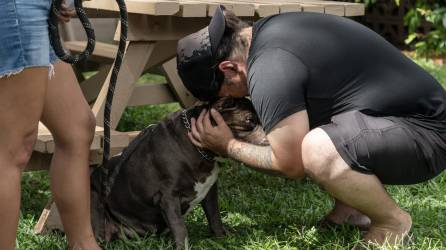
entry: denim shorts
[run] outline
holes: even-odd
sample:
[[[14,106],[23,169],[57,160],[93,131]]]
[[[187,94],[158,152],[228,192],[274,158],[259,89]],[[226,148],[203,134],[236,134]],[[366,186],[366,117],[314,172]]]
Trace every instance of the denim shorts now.
[[[9,76],[22,72],[25,68],[34,67],[48,67],[49,71],[49,78],[53,73],[53,65],[57,58],[49,42],[48,26],[47,22],[51,4],[51,0],[0,0],[0,78]]]

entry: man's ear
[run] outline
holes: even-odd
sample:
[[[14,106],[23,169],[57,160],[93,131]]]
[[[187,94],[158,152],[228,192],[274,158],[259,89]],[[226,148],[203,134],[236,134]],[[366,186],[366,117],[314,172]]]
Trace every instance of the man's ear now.
[[[237,66],[234,62],[228,61],[222,61],[218,66],[220,71],[224,73],[224,74],[236,71],[237,67]]]

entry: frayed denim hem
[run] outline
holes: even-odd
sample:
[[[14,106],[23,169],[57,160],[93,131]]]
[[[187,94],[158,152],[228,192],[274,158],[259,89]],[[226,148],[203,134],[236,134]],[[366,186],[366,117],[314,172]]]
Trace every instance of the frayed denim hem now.
[[[7,71],[0,73],[0,79],[11,77],[21,73],[24,70],[28,68],[39,67],[48,67],[48,80],[50,80],[54,77],[55,73],[54,65],[55,64],[51,63],[50,64],[46,66],[38,65],[31,65]],[[56,62],[57,60],[53,61]]]

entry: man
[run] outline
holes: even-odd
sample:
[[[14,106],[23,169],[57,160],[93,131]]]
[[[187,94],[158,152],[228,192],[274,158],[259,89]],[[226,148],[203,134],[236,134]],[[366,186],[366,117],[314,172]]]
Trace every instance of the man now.
[[[435,79],[379,36],[365,27],[346,18],[314,13],[286,13],[262,19],[250,27],[222,7],[217,9],[208,27],[184,38],[178,44],[178,71],[184,83],[194,96],[204,101],[210,101],[221,96],[241,97],[249,95],[261,120],[271,146],[257,146],[237,141],[216,111],[204,112],[192,124],[190,139],[196,145],[233,158],[259,170],[274,171],[295,179],[303,178],[306,173],[336,199],[335,208],[325,217],[328,222],[337,224],[348,223],[368,229],[363,241],[383,244],[385,240],[396,245],[409,232],[412,223],[410,215],[397,206],[384,188],[382,184],[412,184],[428,180],[439,174],[446,166],[446,93]],[[217,126],[211,126],[210,116],[216,121]]]

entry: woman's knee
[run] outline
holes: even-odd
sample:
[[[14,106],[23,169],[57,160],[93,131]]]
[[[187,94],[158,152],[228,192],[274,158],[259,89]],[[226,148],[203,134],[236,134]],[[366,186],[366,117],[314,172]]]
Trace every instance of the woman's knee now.
[[[83,115],[78,117],[75,122],[70,123],[70,126],[63,129],[58,129],[57,133],[53,133],[54,138],[56,146],[61,149],[73,149],[81,147],[89,147],[94,137],[95,131],[96,121],[92,111],[87,111]]]
[[[331,178],[334,163],[339,156],[329,136],[320,128],[316,128],[308,133],[304,138],[302,144],[302,157],[304,168],[305,173],[318,182],[322,182]]]
[[[2,160],[5,164],[4,166],[8,166],[19,168],[20,170],[24,170],[32,154],[37,137],[38,130],[37,127],[18,133],[14,133],[14,135],[9,138],[9,142],[5,143],[6,147],[1,149],[3,155]]]

